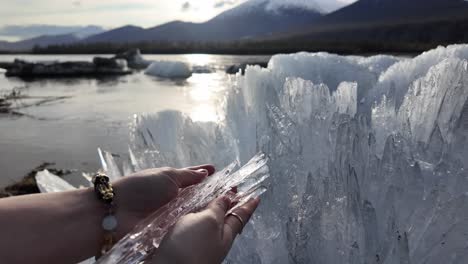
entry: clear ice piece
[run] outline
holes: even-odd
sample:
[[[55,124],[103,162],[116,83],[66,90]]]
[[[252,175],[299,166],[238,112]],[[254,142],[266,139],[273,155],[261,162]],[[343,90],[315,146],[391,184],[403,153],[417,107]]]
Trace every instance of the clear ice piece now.
[[[68,191],[75,190],[76,188],[58,176],[51,173],[47,170],[42,171],[38,172],[37,173],[35,177],[39,190],[43,193],[51,193]]]
[[[104,151],[99,148],[98,147],[98,152],[101,163],[102,169],[104,170],[111,181],[115,181],[122,177],[123,176],[121,171],[114,159],[112,153],[105,151]]]

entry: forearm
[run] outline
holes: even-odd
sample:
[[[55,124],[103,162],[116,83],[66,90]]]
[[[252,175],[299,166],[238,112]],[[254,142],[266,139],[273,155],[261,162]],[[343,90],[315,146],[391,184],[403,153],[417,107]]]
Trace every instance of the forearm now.
[[[63,193],[30,195],[3,199],[0,200],[0,231],[2,235],[0,239],[0,259],[6,263],[61,263],[76,263],[95,255],[99,250],[103,234],[101,223],[105,210],[104,206],[95,196],[92,189],[87,189]]]

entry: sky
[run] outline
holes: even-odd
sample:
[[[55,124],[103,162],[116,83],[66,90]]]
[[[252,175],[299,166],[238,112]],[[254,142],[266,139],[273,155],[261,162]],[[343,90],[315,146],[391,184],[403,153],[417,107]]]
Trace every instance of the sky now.
[[[150,27],[174,20],[180,20],[198,22],[206,21],[222,12],[246,1],[247,0],[0,0],[0,39],[9,40],[20,38],[20,36],[1,36],[1,29],[6,26],[17,25],[23,26],[28,25],[51,25],[72,26],[97,25],[109,29],[130,24],[145,27]],[[325,10],[329,11],[345,5],[356,0],[309,0],[315,1]],[[280,0],[284,2],[293,0]]]

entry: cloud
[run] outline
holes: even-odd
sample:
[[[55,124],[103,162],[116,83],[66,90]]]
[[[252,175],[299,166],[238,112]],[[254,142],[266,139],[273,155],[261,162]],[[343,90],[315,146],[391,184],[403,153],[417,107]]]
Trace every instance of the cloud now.
[[[214,8],[222,8],[226,6],[231,6],[236,4],[238,2],[235,0],[220,0],[222,1],[218,1],[214,4]]]
[[[191,4],[189,2],[185,2],[185,4],[184,2],[181,8],[182,11],[185,12],[191,9]]]
[[[73,1],[72,4],[74,7],[81,7],[82,3],[80,0],[75,0],[77,1]]]

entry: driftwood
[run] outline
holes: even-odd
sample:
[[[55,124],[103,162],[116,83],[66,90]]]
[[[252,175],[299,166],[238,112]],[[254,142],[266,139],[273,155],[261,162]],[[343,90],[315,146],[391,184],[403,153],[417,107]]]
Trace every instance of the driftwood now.
[[[20,91],[15,89],[11,92],[1,97],[0,98],[0,114],[6,114],[16,116],[24,116],[29,117],[35,119],[39,119],[41,120],[45,118],[38,118],[32,115],[27,114],[21,112],[21,108],[22,109],[35,106],[40,106],[49,103],[71,98],[70,96],[34,96],[22,95]],[[38,101],[29,104],[21,103],[21,100],[25,99],[38,99]]]

